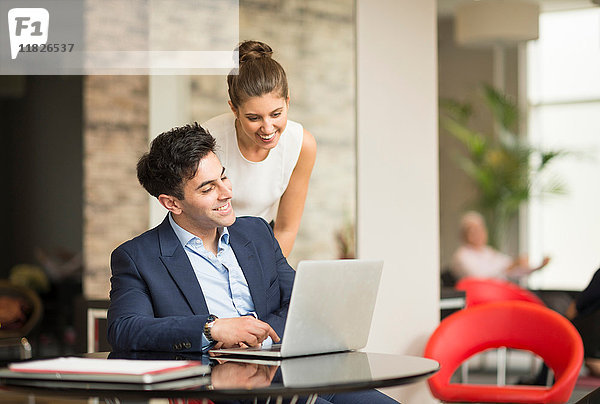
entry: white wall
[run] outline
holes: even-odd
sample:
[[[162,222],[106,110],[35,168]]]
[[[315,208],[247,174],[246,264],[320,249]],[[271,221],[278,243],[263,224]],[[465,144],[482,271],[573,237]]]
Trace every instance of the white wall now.
[[[358,156],[357,179],[357,244],[359,258],[384,258],[385,266],[367,351],[422,355],[425,343],[439,321],[439,267],[437,101],[437,67],[436,0],[357,0],[357,152]],[[386,390],[388,394],[407,402],[435,402],[423,382],[409,387]]]

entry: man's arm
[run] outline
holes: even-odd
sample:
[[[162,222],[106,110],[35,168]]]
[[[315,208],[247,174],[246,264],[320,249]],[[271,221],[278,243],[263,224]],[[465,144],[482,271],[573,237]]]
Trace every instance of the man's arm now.
[[[135,262],[123,247],[118,247],[111,256],[111,267],[112,271],[110,296],[111,302],[108,312],[108,340],[114,351],[129,351],[133,350],[152,351],[202,351],[202,331],[208,315],[190,315],[156,318],[153,307],[153,299],[145,282],[139,272]]]
[[[157,317],[153,305],[158,303],[162,296],[152,295],[144,277],[152,276],[146,271],[142,277],[135,261],[125,248],[121,247],[113,252],[111,259],[112,276],[111,301],[108,316],[108,339],[114,351],[204,351],[212,346],[203,335],[204,326],[209,315],[188,315]],[[240,345],[253,346],[260,344],[265,338],[270,337],[277,342],[279,338],[273,329],[266,323],[252,317],[237,318],[216,320],[211,333],[217,347],[231,347]],[[164,299],[177,299],[174,295],[165,293]]]

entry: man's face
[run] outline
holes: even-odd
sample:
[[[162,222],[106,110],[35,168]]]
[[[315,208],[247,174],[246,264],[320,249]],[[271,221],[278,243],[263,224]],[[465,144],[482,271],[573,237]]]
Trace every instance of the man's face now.
[[[178,201],[179,213],[175,212],[177,223],[194,234],[211,232],[218,227],[229,226],[235,222],[235,215],[231,204],[232,190],[230,180],[225,176],[225,171],[216,155],[211,152],[200,161],[195,176],[186,182],[183,187],[184,199]]]

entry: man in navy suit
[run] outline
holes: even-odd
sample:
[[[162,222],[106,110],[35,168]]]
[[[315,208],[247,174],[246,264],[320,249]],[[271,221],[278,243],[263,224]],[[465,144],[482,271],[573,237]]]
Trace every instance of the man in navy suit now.
[[[236,218],[231,205],[232,187],[219,160],[214,152],[215,140],[202,128],[195,124],[173,129],[158,136],[152,143],[150,151],[140,158],[137,168],[138,178],[143,187],[170,212],[160,225],[121,245],[113,253],[111,259],[111,302],[108,314],[108,339],[114,351],[202,352],[214,347],[245,347],[279,341],[284,329],[295,273],[284,257],[269,225],[262,218],[248,217]],[[396,403],[396,401],[375,390],[319,396],[316,404],[339,403]]]
[[[278,342],[283,331],[295,273],[284,258],[270,227],[263,219],[251,217],[236,218],[231,205],[232,187],[214,151],[215,141],[204,129],[195,124],[171,130],[158,136],[152,143],[151,150],[141,158],[137,165],[138,178],[143,187],[170,212],[160,225],[118,247],[112,254],[111,303],[108,313],[108,339],[114,350],[181,351],[200,351],[215,347],[256,346],[268,340]]]

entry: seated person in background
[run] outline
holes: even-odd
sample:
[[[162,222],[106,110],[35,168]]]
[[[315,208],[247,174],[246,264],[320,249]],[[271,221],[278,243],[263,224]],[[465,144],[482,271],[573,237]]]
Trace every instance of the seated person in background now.
[[[588,285],[577,297],[570,305],[566,311],[565,315],[573,324],[579,333],[582,339],[584,347],[584,356],[585,364],[592,376],[600,377],[600,269],[598,269]],[[518,384],[533,385],[546,385],[548,377],[548,366],[544,363],[538,373],[532,377],[521,378]]]
[[[278,342],[283,333],[295,272],[288,264],[270,227],[264,219],[253,217],[236,218],[231,204],[232,187],[215,152],[215,139],[197,124],[173,129],[160,135],[152,142],[150,151],[141,157],[137,166],[138,180],[169,212],[160,225],[121,245],[113,253],[111,259],[111,301],[108,313],[108,340],[114,351],[147,351],[192,352],[206,351],[210,348],[256,346],[271,340]],[[318,398],[317,403],[340,402],[396,403],[396,401],[374,390],[332,395]]]
[[[593,376],[600,377],[600,269],[598,269],[588,285],[578,296],[568,309],[565,316],[569,318],[578,330],[582,338],[584,345],[584,349],[585,363]]]
[[[528,256],[522,256],[515,259],[498,251],[487,245],[488,239],[487,229],[482,215],[473,211],[465,213],[461,220],[461,237],[464,244],[454,253],[451,264],[451,272],[458,279],[467,277],[494,278],[515,281],[547,265],[550,259],[546,256],[539,267],[529,267]]]

